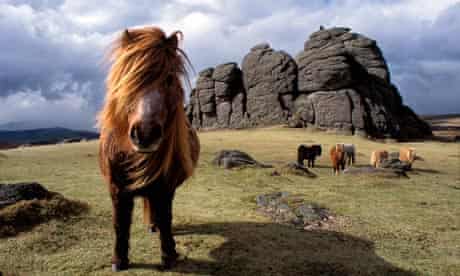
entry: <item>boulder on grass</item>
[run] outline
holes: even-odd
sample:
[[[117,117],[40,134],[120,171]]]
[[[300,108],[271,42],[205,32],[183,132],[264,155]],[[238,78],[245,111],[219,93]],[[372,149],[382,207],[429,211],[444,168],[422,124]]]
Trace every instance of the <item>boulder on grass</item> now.
[[[366,166],[362,167],[354,167],[348,168],[344,170],[344,174],[349,175],[360,175],[373,176],[387,178],[392,178],[407,177],[407,175],[404,170],[388,168],[376,168],[372,166]]]
[[[20,232],[28,230],[32,228],[36,225],[54,219],[64,219],[68,217],[77,215],[86,212],[89,208],[87,204],[79,201],[71,200],[64,198],[61,194],[49,191],[41,185],[37,183],[20,183],[16,184],[0,184],[0,237],[14,236]]]
[[[238,150],[220,150],[216,155],[212,163],[217,166],[222,167],[226,169],[229,169],[237,167],[245,167],[249,166],[252,167],[267,168],[271,168],[271,165],[264,164],[256,160],[246,153]]]
[[[271,218],[276,223],[291,225],[297,228],[306,230],[323,229],[328,228],[335,222],[334,218],[329,210],[315,203],[305,201],[302,196],[288,193],[290,192],[276,192],[272,193],[259,195],[256,198],[257,205],[261,213]]]

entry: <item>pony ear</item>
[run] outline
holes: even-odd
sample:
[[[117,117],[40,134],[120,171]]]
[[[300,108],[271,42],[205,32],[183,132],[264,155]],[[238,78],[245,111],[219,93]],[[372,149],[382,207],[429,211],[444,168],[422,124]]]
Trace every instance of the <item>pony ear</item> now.
[[[178,48],[179,40],[180,42],[183,38],[183,33],[180,31],[176,31],[172,33],[167,39],[168,42],[171,43],[172,47],[174,48]]]
[[[121,46],[124,47],[130,44],[131,40],[131,35],[128,30],[129,29],[125,29],[122,34],[120,39],[121,43]]]

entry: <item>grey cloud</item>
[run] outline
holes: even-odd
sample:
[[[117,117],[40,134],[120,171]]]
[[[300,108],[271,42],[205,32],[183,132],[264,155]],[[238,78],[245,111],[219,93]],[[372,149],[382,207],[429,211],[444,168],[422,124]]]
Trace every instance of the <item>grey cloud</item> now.
[[[0,122],[31,119],[53,120],[61,110],[58,105],[67,106],[70,113],[61,117],[57,123],[69,126],[90,128],[93,124],[95,114],[103,100],[105,69],[102,65],[104,51],[114,35],[123,28],[142,25],[159,25],[169,31],[180,29],[185,33],[184,46],[196,71],[228,61],[240,62],[251,46],[267,40],[274,48],[285,50],[295,56],[301,49],[309,34],[323,25],[329,27],[337,25],[350,27],[377,40],[391,68],[393,80],[400,89],[406,103],[421,113],[460,112],[456,104],[460,86],[460,79],[457,75],[460,64],[459,39],[457,35],[460,31],[460,3],[449,6],[433,21],[412,16],[387,15],[382,8],[396,4],[406,4],[410,1],[357,1],[353,0],[341,1],[323,0],[307,1],[213,1],[191,0],[155,1],[85,1],[33,0],[0,1],[0,31],[2,38],[0,45],[0,107],[8,102],[8,111],[0,109]],[[38,115],[33,111],[34,105],[21,107],[21,101],[26,99],[39,101],[42,112]],[[70,106],[73,99],[83,105]]]

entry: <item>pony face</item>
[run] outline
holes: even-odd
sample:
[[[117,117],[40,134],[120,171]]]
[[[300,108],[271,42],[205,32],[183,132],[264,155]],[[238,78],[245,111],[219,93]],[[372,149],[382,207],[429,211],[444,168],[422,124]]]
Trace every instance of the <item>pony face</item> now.
[[[155,152],[159,147],[164,137],[166,123],[168,116],[168,106],[164,94],[156,90],[152,90],[142,95],[130,110],[128,110],[128,130],[130,143],[135,151],[142,153],[148,153]]]

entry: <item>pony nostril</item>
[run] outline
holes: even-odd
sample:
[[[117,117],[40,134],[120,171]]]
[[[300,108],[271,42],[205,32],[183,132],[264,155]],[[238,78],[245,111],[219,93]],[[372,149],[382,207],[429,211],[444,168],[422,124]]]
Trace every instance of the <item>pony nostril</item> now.
[[[133,126],[131,129],[130,134],[130,138],[134,144],[138,145],[140,144],[139,135],[139,131],[137,126]]]
[[[157,144],[160,140],[162,136],[163,132],[161,126],[158,125],[148,128],[149,129],[143,128],[139,125],[136,125],[131,128],[129,135],[131,140],[133,144],[140,148],[147,148],[154,144]]]
[[[155,141],[162,137],[162,130],[161,126],[156,126],[152,128],[151,133],[152,140]]]

